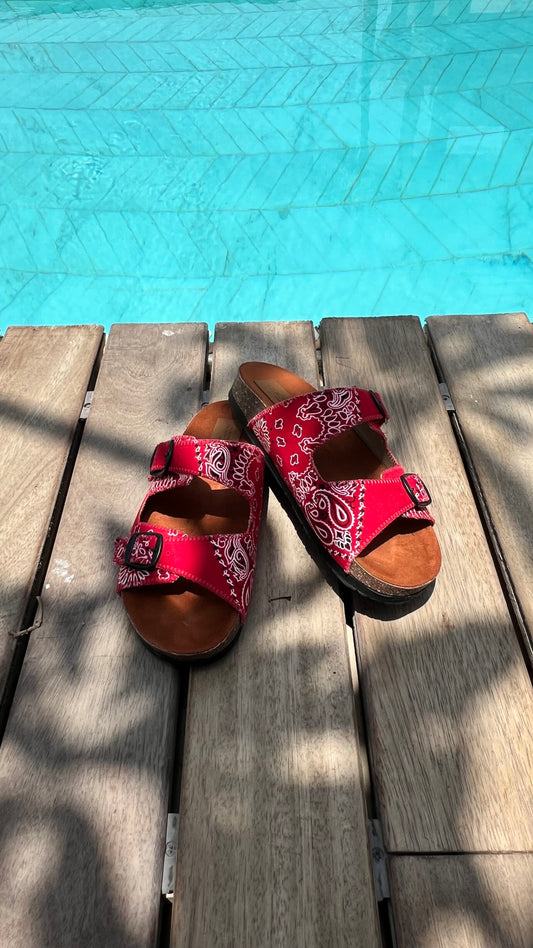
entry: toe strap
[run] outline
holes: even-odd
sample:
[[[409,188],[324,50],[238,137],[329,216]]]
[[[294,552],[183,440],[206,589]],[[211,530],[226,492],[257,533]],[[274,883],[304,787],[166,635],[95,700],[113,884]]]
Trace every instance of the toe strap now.
[[[392,475],[388,470],[382,478],[350,481],[326,482],[317,478],[315,484],[298,484],[300,492],[299,499],[307,520],[324,546],[346,572],[353,561],[387,526],[400,517],[405,516],[434,523],[433,518],[427,509],[431,499],[426,487],[418,475],[405,472],[398,466]]]
[[[119,565],[117,591],[176,582],[181,577],[196,583],[209,590],[234,607],[244,619],[249,605],[255,565],[255,538],[251,532],[240,534],[219,534],[203,536],[190,536],[178,531],[138,522],[128,538],[118,538],[115,543],[114,562]]]
[[[415,473],[402,473],[391,477],[389,472],[385,472],[382,478],[357,481],[358,501],[356,516],[359,529],[355,531],[354,555],[356,556],[391,523],[402,516],[429,521],[432,525],[435,521],[427,509],[431,502],[431,497],[422,479]]]

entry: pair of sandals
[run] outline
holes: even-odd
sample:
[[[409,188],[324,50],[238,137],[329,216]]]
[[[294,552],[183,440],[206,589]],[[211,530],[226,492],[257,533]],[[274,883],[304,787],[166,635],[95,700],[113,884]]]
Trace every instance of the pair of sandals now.
[[[402,602],[430,587],[440,569],[440,550],[429,511],[430,495],[418,474],[406,473],[389,450],[382,426],[389,416],[378,393],[353,387],[317,390],[296,375],[274,365],[252,362],[243,364],[226,401],[215,402],[201,409],[182,434],[156,446],[150,466],[150,487],[128,537],[116,540],[114,558],[119,567],[117,591],[138,634],[155,653],[177,661],[210,660],[225,651],[237,638],[250,604],[263,502],[264,467],[266,462],[273,486],[294,521],[309,549],[345,587],[385,603]]]

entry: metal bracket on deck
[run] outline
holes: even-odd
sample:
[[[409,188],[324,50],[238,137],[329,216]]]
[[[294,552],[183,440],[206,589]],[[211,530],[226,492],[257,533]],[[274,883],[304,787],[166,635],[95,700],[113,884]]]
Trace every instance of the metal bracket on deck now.
[[[20,638],[28,635],[41,627],[43,619],[43,609],[41,596],[36,596],[36,607],[34,619],[32,625],[19,631],[10,631],[8,634],[13,638]]]
[[[79,420],[85,420],[87,419],[94,395],[94,391],[87,391],[85,397],[84,403],[80,413]]]
[[[167,817],[167,823],[165,852],[162,883],[162,894],[171,902],[173,902],[177,856],[177,849],[179,829],[179,814],[175,813],[169,813]]]
[[[439,383],[439,388],[444,401],[445,407],[448,412],[455,412],[455,406],[452,399],[447,385],[445,382]]]
[[[377,902],[390,898],[390,890],[387,869],[387,855],[384,847],[380,820],[367,820],[375,888]]]

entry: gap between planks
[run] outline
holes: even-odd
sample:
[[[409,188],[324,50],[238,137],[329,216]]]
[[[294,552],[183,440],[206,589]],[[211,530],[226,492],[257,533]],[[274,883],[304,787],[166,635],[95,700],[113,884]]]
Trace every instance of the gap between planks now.
[[[343,604],[323,587],[306,552],[302,551],[284,514],[278,512],[278,503],[272,497],[267,531],[263,528],[252,611],[238,644],[215,666],[192,672],[187,724],[176,890],[173,913],[172,945],[226,945],[254,943],[265,943],[261,933],[269,931],[278,944],[377,944],[377,915],[370,870],[366,822],[353,837],[351,809],[358,807],[351,792],[349,812],[343,796],[354,778],[352,763],[340,785],[334,777],[337,744],[330,764],[327,754],[320,754],[320,776],[313,792],[304,778],[311,763],[299,749],[324,740],[317,720],[317,694],[305,697],[306,680],[317,676],[324,693],[318,707],[330,704],[327,689],[332,685],[330,648],[340,647],[322,639],[305,599],[297,587],[308,582],[330,603],[332,629],[338,608],[345,650],[348,643]],[[255,358],[286,365],[317,383],[308,373],[317,373],[316,338],[310,323],[291,323],[290,337],[282,324],[218,325],[214,348],[210,398],[224,398],[240,362]],[[255,750],[258,738],[272,726],[261,719],[273,717],[281,726],[276,754],[267,744],[259,758]],[[351,721],[350,756],[356,753],[353,682],[350,687]],[[282,768],[278,758],[293,726],[296,730],[291,752]],[[340,891],[350,892],[345,923],[339,926]],[[335,849],[329,831],[337,838],[340,812],[346,822],[342,845]],[[345,739],[346,712],[342,710],[333,733]],[[353,897],[357,895],[366,924],[355,924]],[[356,865],[367,881],[346,889]],[[349,838],[359,852],[355,865],[345,849]],[[318,829],[321,855],[308,845]],[[298,668],[303,677],[296,691],[290,684]],[[283,549],[289,559],[280,573],[277,562]],[[230,825],[225,800],[229,793],[234,811]],[[265,895],[280,909],[272,914],[265,902]],[[308,812],[307,793],[315,794],[315,806]],[[292,726],[292,701],[301,720]],[[271,880],[266,889],[253,884],[264,877]],[[272,624],[277,614],[284,617],[277,632]],[[240,828],[237,841],[230,831],[236,820]],[[249,807],[255,815],[249,828],[245,818]],[[331,860],[338,869],[332,874],[324,871]],[[286,606],[280,592],[290,593],[290,606]],[[272,690],[277,697],[274,706],[267,696]],[[331,778],[327,804],[323,796]],[[309,899],[314,884],[318,898]],[[331,879],[336,878],[335,893],[331,891]],[[296,816],[301,806],[303,825]],[[357,675],[353,661],[350,674]],[[235,903],[234,886],[240,897]],[[269,556],[264,550],[273,543]],[[231,774],[225,771],[231,760]]]
[[[176,680],[174,670],[148,652],[133,633],[115,592],[116,570],[111,566],[112,538],[129,527],[136,511],[130,507],[134,495],[142,499],[153,442],[181,430],[199,405],[205,364],[206,327],[113,326],[97,381],[96,392],[56,538],[55,557],[68,557],[75,583],[69,582],[50,566],[46,584],[45,619],[38,635],[32,636],[5,735],[0,762],[5,817],[0,827],[7,865],[0,887],[0,935],[18,947],[36,942],[50,948],[68,944],[73,929],[90,945],[122,946],[127,942],[153,948],[160,906],[165,827],[175,742]],[[23,834],[37,840],[29,860],[24,848],[5,844]]]
[[[517,592],[512,570],[492,514],[492,508],[483,486],[461,419],[461,397],[457,406],[453,403],[453,410],[449,411],[450,422],[463,460],[464,465],[485,531],[493,559],[508,606],[510,614],[514,622],[518,640],[523,652],[530,677],[533,682],[533,634]],[[440,341],[435,322],[436,317],[432,317],[429,326],[424,330],[437,376],[449,388],[455,381],[444,370],[437,345]],[[438,317],[439,322],[453,321],[454,317]],[[503,318],[486,316],[477,319],[496,320]],[[515,314],[507,314],[510,323]],[[529,321],[524,317],[529,328]],[[519,319],[522,314],[516,314]]]
[[[393,452],[397,444],[400,460],[427,477],[433,494],[438,534],[443,552],[443,566],[432,595],[413,612],[396,610],[387,620],[372,608],[357,609],[355,621],[362,654],[364,699],[369,711],[373,772],[377,783],[385,838],[390,852],[529,851],[533,829],[532,810],[527,789],[533,765],[529,743],[531,685],[458,450],[419,322],[408,317],[325,321],[328,384],[356,382],[366,387],[377,387],[393,411],[387,430]]]
[[[21,442],[19,449],[31,473],[39,469],[41,439],[49,434],[48,427],[59,438],[52,464],[48,461],[49,470],[55,475],[55,484],[48,473],[43,479],[48,484],[39,498],[48,511],[43,521],[41,510],[37,510],[37,520],[40,524],[40,536],[32,532],[29,542],[36,558],[33,574],[26,579],[27,592],[24,601],[19,605],[20,621],[10,629],[8,624],[5,648],[12,644],[12,654],[2,654],[4,681],[0,680],[0,744],[4,735],[33,625],[39,627],[42,622],[41,593],[84,428],[83,408],[86,392],[92,388],[97,377],[105,340],[101,327],[12,327],[1,339],[4,346],[0,353],[4,363],[4,377],[10,379],[16,394],[25,396],[26,386],[20,389],[20,382],[25,372],[31,373],[31,393],[39,399],[32,406],[17,403],[13,423],[18,413],[19,429],[10,435],[14,442],[27,432],[30,442],[29,451]],[[7,409],[3,424],[9,426],[13,409],[7,389],[3,394]],[[33,411],[37,417],[45,413],[34,437],[30,428],[35,422]],[[30,562],[23,562],[19,578],[22,583]],[[9,529],[9,510],[4,523],[4,529]],[[20,531],[15,528],[15,550]],[[71,428],[68,438],[62,443],[70,423]],[[48,418],[53,404],[56,416]],[[68,390],[68,397],[61,390],[62,386]],[[28,491],[33,495],[31,480]]]

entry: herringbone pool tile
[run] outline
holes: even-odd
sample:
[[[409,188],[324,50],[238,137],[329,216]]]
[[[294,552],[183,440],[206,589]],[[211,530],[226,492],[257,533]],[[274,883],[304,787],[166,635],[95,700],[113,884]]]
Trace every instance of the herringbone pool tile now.
[[[347,0],[284,0],[261,3],[140,3],[136,0],[8,0],[0,9],[0,302],[4,322],[22,322],[128,319],[218,319],[283,318],[370,313],[527,309],[532,290],[533,220],[533,0],[512,0],[506,5],[464,0],[403,0],[375,6]]]
[[[519,115],[519,127],[526,127],[523,123],[524,121],[529,128],[533,120],[533,82],[519,84],[513,88],[509,87],[500,87],[498,94],[498,98],[505,104],[511,108]]]
[[[523,128],[527,128],[529,123],[528,118],[509,105],[503,100],[499,89],[492,90],[482,90],[475,92],[468,92],[464,93],[464,98],[482,110],[483,114],[491,117],[505,129],[516,130]]]
[[[459,187],[458,191],[476,191],[480,189],[488,189],[490,185],[495,166],[508,139],[508,132],[501,132],[479,137],[476,149]]]
[[[407,156],[407,162],[404,161],[401,169],[402,174],[398,176],[398,188],[396,193],[406,197],[427,195],[433,193],[436,182],[449,154],[452,143],[446,138],[426,143],[420,143],[417,151]]]
[[[533,181],[527,179],[528,172],[526,165],[528,157],[533,147],[533,137],[529,129],[524,131],[510,132],[494,165],[490,181],[490,185],[495,187],[503,185],[511,186],[517,182],[530,185]]]

